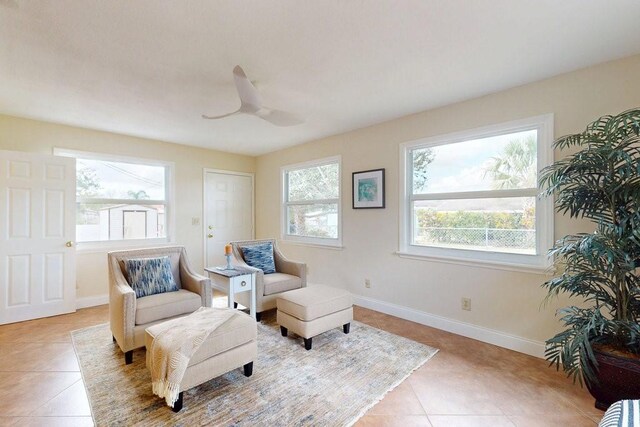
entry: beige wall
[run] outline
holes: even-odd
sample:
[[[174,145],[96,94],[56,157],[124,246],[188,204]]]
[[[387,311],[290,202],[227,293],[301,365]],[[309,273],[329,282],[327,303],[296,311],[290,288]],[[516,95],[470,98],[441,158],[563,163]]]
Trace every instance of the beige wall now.
[[[192,217],[199,217],[202,224],[203,206],[203,168],[211,168],[245,172],[254,172],[256,158],[127,136],[0,115],[0,150],[26,151],[47,154],[52,154],[54,147],[170,161],[175,163],[175,171],[176,243],[186,246],[192,265],[199,271],[203,271],[203,239],[202,226],[192,226]],[[97,296],[107,294],[107,274],[106,251],[83,252],[80,248],[77,257],[77,298]]]
[[[555,113],[555,136],[583,130],[587,123],[605,114],[615,113],[640,105],[640,55],[582,70],[480,98],[404,117],[377,125],[268,154],[257,158],[256,185],[257,237],[280,236],[279,176],[280,166],[329,156],[342,155],[343,250],[334,250],[282,243],[286,255],[309,263],[309,282],[337,285],[348,289],[357,295],[404,307],[417,318],[477,337],[490,336],[493,342],[500,342],[500,336],[513,343],[512,347],[540,355],[541,343],[558,328],[553,306],[545,309],[540,307],[544,294],[540,286],[545,279],[544,275],[481,268],[422,260],[403,259],[393,254],[398,250],[399,144],[403,142],[548,113]],[[386,167],[386,209],[356,210],[351,209],[351,172]],[[555,237],[589,226],[555,216]],[[461,311],[461,297],[471,297],[472,312]],[[364,278],[370,278],[372,285],[369,290],[364,287]]]

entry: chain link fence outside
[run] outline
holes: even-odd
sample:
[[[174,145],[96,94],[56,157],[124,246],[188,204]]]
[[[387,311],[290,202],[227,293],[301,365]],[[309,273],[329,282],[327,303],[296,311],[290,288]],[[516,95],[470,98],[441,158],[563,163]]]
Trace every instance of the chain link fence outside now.
[[[529,229],[507,229],[485,228],[455,228],[433,227],[421,227],[415,229],[414,243],[420,245],[457,246],[467,246],[489,248],[499,248],[532,249],[536,247],[535,230]]]

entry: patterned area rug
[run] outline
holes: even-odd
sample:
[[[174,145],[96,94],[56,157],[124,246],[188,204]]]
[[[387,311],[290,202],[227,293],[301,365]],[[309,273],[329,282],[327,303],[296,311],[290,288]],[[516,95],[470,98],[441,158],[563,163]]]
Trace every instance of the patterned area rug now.
[[[145,367],[145,349],[135,350],[133,363],[125,366],[123,354],[112,340],[108,324],[104,324],[72,332],[72,337],[96,425],[141,425],[148,426],[163,425],[314,426],[339,426],[352,424],[387,393],[435,354],[438,350],[357,322],[352,322],[350,335],[343,334],[342,329],[335,329],[313,339],[313,350],[306,351],[301,339],[290,333],[288,338],[282,337],[273,315],[267,315],[258,326],[258,359],[254,362],[253,377],[244,377],[241,367],[184,393],[184,405],[181,412],[175,413],[160,399],[152,394],[149,371]]]

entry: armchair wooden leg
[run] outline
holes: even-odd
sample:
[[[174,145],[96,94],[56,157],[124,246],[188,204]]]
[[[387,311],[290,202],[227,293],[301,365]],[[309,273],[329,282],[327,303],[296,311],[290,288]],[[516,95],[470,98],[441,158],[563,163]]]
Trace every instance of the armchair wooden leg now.
[[[112,334],[112,341],[115,342],[116,342],[116,340],[114,336]]]
[[[244,368],[244,374],[246,377],[250,377],[252,375],[253,371],[253,362],[248,362],[250,363],[245,364],[243,368]]]
[[[234,304],[234,309],[237,309],[238,307],[238,303],[234,301],[233,306]]]
[[[304,343],[306,351],[307,350],[311,350],[312,348],[312,338],[304,338]]]
[[[345,334],[349,334],[350,330],[350,323],[348,323],[343,325],[343,331]]]
[[[125,364],[128,365],[132,363],[133,359],[133,350],[125,352]]]
[[[260,312],[256,312],[255,317],[256,315],[256,321],[259,322],[261,321],[262,313]]]
[[[180,392],[178,398],[174,404],[172,408],[173,412],[178,412],[182,409],[183,405],[183,392]]]
[[[287,337],[288,335],[288,329],[286,327],[282,326],[280,326],[281,335],[284,337]]]

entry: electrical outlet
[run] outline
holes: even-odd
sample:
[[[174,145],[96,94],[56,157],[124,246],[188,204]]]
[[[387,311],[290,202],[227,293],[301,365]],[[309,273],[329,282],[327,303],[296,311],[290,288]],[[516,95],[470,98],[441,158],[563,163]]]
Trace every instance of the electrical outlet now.
[[[198,217],[193,217],[192,220],[192,224],[193,226],[197,226],[200,225],[200,218]]]
[[[464,296],[461,300],[461,306],[462,310],[469,311],[471,311],[471,299],[469,298],[464,298]]]
[[[365,282],[365,288],[371,288],[371,283],[369,279],[365,279],[364,284]]]

